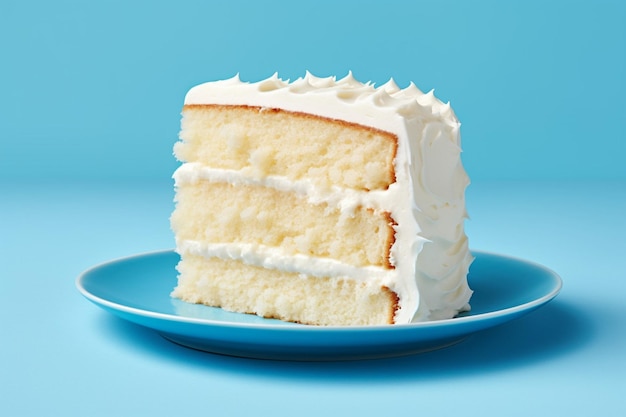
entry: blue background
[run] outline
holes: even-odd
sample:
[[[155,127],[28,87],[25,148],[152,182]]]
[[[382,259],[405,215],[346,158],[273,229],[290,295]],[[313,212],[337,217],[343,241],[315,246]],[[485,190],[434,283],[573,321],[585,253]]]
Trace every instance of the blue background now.
[[[626,228],[626,127],[626,2],[618,1],[306,1],[41,1],[0,0],[0,375],[0,415],[163,416],[179,415],[366,416],[624,416],[626,412],[626,265],[624,259]],[[73,282],[86,268],[111,259],[174,246],[168,219],[173,207],[171,174],[177,165],[172,155],[184,94],[195,84],[240,73],[244,80],[256,81],[277,72],[284,78],[299,78],[307,69],[320,76],[343,76],[351,69],[357,78],[382,84],[392,77],[403,87],[411,81],[451,103],[462,122],[465,165],[473,181],[466,197],[471,220],[466,222],[471,248],[532,260],[555,270],[565,281],[561,295],[540,310],[506,325],[479,333],[456,346],[429,353],[390,360],[315,364],[249,360],[201,353],[175,345],[148,330],[111,316],[81,297]]]
[[[2,59],[0,70],[0,177],[101,178],[166,178],[176,166],[170,150],[178,132],[179,114],[185,92],[195,84],[240,74],[244,80],[255,81],[277,72],[284,79],[296,79],[309,70],[318,76],[345,75],[350,69],[359,80],[382,84],[392,77],[403,87],[413,80],[424,92],[433,89],[442,101],[450,101],[463,125],[464,160],[472,179],[626,179],[623,157],[626,150],[626,6],[620,1],[362,1],[333,2],[245,1],[212,2],[202,1],[31,1],[3,0],[0,4],[0,36]]]

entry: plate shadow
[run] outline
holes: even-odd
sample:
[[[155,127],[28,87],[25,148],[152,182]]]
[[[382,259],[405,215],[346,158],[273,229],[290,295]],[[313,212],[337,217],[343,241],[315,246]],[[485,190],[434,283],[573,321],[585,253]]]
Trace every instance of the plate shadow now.
[[[276,361],[238,358],[207,353],[183,347],[166,340],[154,331],[132,323],[103,312],[101,329],[115,338],[115,342],[123,343],[143,354],[155,356],[162,360],[176,363],[181,366],[201,367],[209,370],[268,379],[276,378],[293,380],[322,381],[326,384],[351,382],[358,383],[371,383],[376,380],[384,381],[425,380],[470,376],[477,373],[496,372],[512,368],[528,366],[569,354],[583,347],[595,337],[596,330],[592,318],[575,307],[560,300],[554,300],[536,311],[508,323],[477,333],[460,343],[443,349],[405,357],[361,361],[315,362]]]

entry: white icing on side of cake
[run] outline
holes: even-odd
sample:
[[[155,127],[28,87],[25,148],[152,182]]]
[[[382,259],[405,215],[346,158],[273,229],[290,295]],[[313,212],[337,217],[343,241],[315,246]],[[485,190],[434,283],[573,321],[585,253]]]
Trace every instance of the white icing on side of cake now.
[[[308,181],[291,181],[278,177],[270,177],[262,181],[262,185],[306,195],[311,202],[326,202],[349,212],[359,205],[389,212],[397,223],[395,241],[391,249],[391,261],[395,269],[386,271],[383,278],[375,272],[399,298],[399,307],[394,321],[398,323],[448,318],[467,308],[471,293],[466,278],[469,267],[473,259],[468,249],[463,223],[466,216],[464,193],[469,180],[461,163],[459,123],[450,106],[439,101],[432,92],[424,94],[413,84],[402,90],[392,80],[377,88],[369,83],[364,84],[354,79],[351,74],[337,81],[334,77],[319,78],[307,73],[305,77],[290,83],[279,79],[277,75],[256,83],[242,82],[237,76],[227,80],[201,84],[191,89],[185,99],[185,104],[200,104],[245,105],[307,113],[327,118],[338,119],[390,132],[398,136],[398,148],[395,163],[396,182],[385,191],[365,192],[335,188],[323,191],[315,189]],[[334,261],[325,262],[302,255],[292,259],[281,257],[262,248],[203,245],[192,242],[179,242],[182,246],[207,255],[224,256],[262,266],[269,261],[273,267],[303,273],[322,267],[330,277],[345,275],[353,268]],[[261,181],[242,177],[241,172],[206,168],[192,164],[183,164],[174,175],[178,184],[200,180]]]

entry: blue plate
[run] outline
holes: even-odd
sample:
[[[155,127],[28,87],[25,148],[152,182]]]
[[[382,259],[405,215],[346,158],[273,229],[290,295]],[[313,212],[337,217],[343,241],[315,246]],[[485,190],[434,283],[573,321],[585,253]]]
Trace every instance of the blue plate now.
[[[474,292],[471,311],[453,319],[393,326],[329,327],[305,326],[251,315],[228,312],[222,309],[186,303],[169,296],[176,283],[177,275],[175,268],[180,256],[170,250],[137,255],[105,263],[87,270],[77,278],[77,287],[85,297],[104,309],[122,318],[155,330],[171,341],[192,348],[214,353],[263,359],[292,360],[345,360],[379,358],[413,354],[452,345],[474,333],[506,322],[526,314],[548,302],[558,294],[562,285],[560,277],[552,271],[540,265],[509,257],[482,252],[473,252],[476,258],[471,267],[468,279]]]

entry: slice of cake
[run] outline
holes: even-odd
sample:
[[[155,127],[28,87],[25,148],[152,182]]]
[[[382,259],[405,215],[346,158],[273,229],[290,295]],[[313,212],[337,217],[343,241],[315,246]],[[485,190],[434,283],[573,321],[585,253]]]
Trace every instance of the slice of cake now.
[[[465,209],[464,193],[469,181],[460,161],[459,123],[449,105],[442,103],[431,93],[424,94],[413,84],[402,90],[392,80],[378,88],[356,81],[351,74],[342,79],[314,77],[310,74],[289,84],[275,76],[256,83],[243,83],[238,78],[201,84],[188,91],[182,114],[180,140],[173,149],[182,166],[175,172],[176,207],[170,219],[180,257],[178,284],[171,295],[182,300],[272,318],[315,325],[364,325],[395,324],[450,318],[467,308],[471,293],[466,278],[472,258],[464,231]]]

